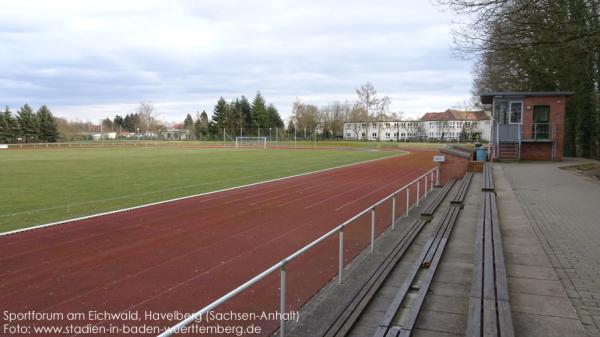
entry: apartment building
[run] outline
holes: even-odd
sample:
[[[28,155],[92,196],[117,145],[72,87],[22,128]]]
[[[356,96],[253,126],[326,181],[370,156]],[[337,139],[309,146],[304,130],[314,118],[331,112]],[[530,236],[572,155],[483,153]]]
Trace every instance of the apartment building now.
[[[423,140],[458,141],[461,137],[461,132],[468,140],[480,140],[489,141],[491,133],[491,121],[489,116],[483,111],[462,111],[449,109],[443,112],[429,112],[422,116],[419,120],[413,121],[392,121],[370,122],[344,123],[344,139],[351,140],[394,141]]]

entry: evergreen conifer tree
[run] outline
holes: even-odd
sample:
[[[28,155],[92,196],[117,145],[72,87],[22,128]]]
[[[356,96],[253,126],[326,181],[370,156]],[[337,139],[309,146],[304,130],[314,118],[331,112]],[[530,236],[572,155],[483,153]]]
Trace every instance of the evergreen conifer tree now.
[[[53,116],[50,110],[44,105],[39,108],[36,115],[38,123],[38,140],[44,142],[56,142],[59,137],[57,126]]]
[[[19,126],[19,130],[20,134],[23,138],[23,142],[35,142],[39,141],[38,137],[39,133],[39,122],[37,116],[33,112],[29,105],[26,104],[20,108],[17,114],[17,121]]]
[[[0,143],[10,143],[15,142],[18,137],[18,125],[16,120],[13,116],[7,105],[4,111],[0,115]]]
[[[256,95],[252,103],[252,124],[254,128],[268,128],[268,119],[265,101],[259,90]]]
[[[269,127],[280,128],[284,126],[283,120],[282,119],[278,112],[278,111],[273,104],[269,104],[269,105],[266,110],[268,118],[268,121]]]
[[[221,96],[214,108],[211,120],[212,129],[213,133],[222,134],[223,129],[226,125],[228,105],[224,98]]]

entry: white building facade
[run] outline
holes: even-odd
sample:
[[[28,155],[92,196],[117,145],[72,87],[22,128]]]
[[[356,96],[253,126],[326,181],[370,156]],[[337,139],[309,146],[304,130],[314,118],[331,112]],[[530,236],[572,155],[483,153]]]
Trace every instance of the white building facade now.
[[[344,123],[344,140],[396,141],[426,140],[449,141],[458,141],[462,139],[480,141],[489,141],[491,137],[491,121],[489,116],[482,111],[468,111],[446,110],[445,112],[433,113],[426,113],[419,121],[394,121],[372,122],[348,123]]]
[[[388,121],[384,122],[372,122],[350,123],[344,123],[344,139],[349,140],[397,141],[402,140],[406,141],[424,136],[419,131],[419,121]]]

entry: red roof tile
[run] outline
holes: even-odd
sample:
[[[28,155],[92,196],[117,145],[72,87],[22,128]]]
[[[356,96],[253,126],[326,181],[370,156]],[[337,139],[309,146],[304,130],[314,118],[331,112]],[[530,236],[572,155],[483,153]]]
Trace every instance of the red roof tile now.
[[[466,121],[472,121],[489,120],[490,118],[482,111],[462,111],[450,109],[443,112],[429,112],[423,115],[420,121],[449,121],[453,120]]]

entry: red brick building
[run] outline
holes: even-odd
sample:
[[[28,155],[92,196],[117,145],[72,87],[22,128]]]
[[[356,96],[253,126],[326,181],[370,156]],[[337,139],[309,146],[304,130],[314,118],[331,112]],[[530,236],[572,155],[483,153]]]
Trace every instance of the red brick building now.
[[[562,160],[563,154],[565,113],[566,99],[573,93],[569,92],[490,92],[481,95],[481,103],[486,104],[492,104],[491,159],[544,160]]]

